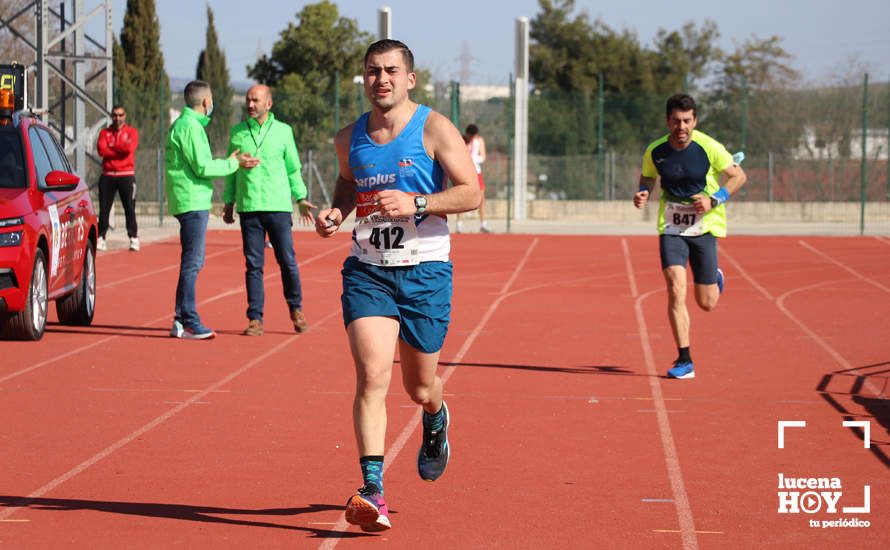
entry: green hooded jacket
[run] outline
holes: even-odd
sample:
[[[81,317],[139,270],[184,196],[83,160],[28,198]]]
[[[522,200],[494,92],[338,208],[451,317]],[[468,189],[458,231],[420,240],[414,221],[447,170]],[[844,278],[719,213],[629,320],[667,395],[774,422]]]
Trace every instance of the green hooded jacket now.
[[[176,215],[192,211],[208,210],[212,207],[213,180],[233,173],[240,167],[236,158],[213,159],[205,128],[210,121],[209,117],[186,106],[181,114],[171,126],[166,145],[166,190],[169,214]]]
[[[242,153],[248,153],[260,159],[260,164],[249,170],[239,170],[226,177],[223,198],[226,204],[236,204],[237,212],[293,212],[292,198],[298,201],[305,199],[308,193],[301,174],[301,165],[292,129],[289,125],[275,119],[273,113],[269,112],[262,126],[252,117],[234,126],[230,132],[229,153],[239,148]]]

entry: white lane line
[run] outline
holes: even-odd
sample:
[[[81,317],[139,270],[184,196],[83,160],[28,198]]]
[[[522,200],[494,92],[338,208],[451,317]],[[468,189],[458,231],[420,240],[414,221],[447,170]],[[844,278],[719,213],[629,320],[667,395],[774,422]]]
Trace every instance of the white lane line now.
[[[83,352],[129,334],[139,334],[140,328],[149,328],[163,321],[171,319],[172,313],[166,313],[165,315],[144,323],[135,329],[122,330],[120,334],[109,336],[42,361],[30,366],[11,373],[0,378],[0,384],[7,381],[69,357],[76,356]],[[232,289],[206,299],[198,303],[199,307],[217,300],[221,297],[244,292],[244,285],[238,285],[237,290]],[[300,268],[345,247],[337,247],[316,255],[298,264]],[[279,275],[278,271],[265,276],[264,281]]]
[[[633,292],[635,313],[639,329],[640,341],[646,365],[663,451],[676,510],[679,522],[682,545],[685,550],[693,550],[698,548],[694,519],[686,491],[679,459],[668,416],[667,410],[658,377],[645,318],[642,308],[643,301],[650,296],[662,290],[658,289],[638,296]],[[632,291],[635,287],[632,263],[626,239],[622,239],[628,277]]]
[[[153,270],[107,283],[98,285],[96,289],[101,290],[115,287],[125,283],[151,276],[161,273],[179,268],[181,264],[177,263]],[[236,251],[241,251],[242,247],[231,247],[205,256],[205,261],[221,255]]]
[[[200,403],[205,398],[233,380],[261,364],[269,357],[279,352],[289,345],[297,342],[298,338],[288,338],[268,350],[195,395],[124,437],[120,439],[85,461],[19,500],[12,503],[0,512],[0,521],[6,520],[18,510],[29,505],[33,500],[43,496],[62,484],[68,481],[136,439],[175,416],[190,406]],[[316,327],[339,315],[339,309],[326,315],[309,329],[311,331]]]
[[[729,259],[733,265],[753,287],[757,289],[766,297],[805,334],[827,353],[839,366],[853,374],[862,377],[865,385],[874,395],[886,398],[885,393],[877,388],[868,376],[863,375],[856,369],[836,350],[785,306],[785,300],[790,296],[797,293],[833,284],[848,282],[847,280],[838,280],[826,281],[796,288],[789,290],[776,299],[750,276],[742,267],[726,250],[722,250],[721,254]],[[824,255],[800,240],[799,243],[820,255]],[[825,256],[829,261],[836,262],[832,258]],[[853,272],[857,277],[863,278],[860,274]]]
[[[886,292],[890,293],[890,288],[887,287],[873,279],[862,274],[839,261],[802,240],[798,240],[799,244],[813,253],[844,270],[863,281],[868,283]]]
[[[733,266],[743,277],[746,280],[758,291],[770,301],[774,301],[776,299],[768,291],[749,275],[745,269],[741,266],[725,248],[721,248],[720,254],[728,259]]]
[[[871,378],[860,372],[855,368],[837,351],[820,336],[811,329],[787,308],[784,303],[787,298],[795,293],[807,291],[820,287],[847,281],[828,281],[793,289],[781,295],[776,301],[776,307],[790,319],[809,337],[820,347],[844,370],[862,378],[866,387],[876,396],[881,399],[887,399],[886,395],[872,383]]]
[[[459,350],[451,360],[451,365],[444,370],[441,378],[444,385],[454,372],[457,364],[461,362],[467,352],[488,322],[499,305],[508,295],[509,290],[523,269],[540,239],[536,237],[530,244],[524,255],[487,310],[480,319]],[[384,456],[384,473],[394,462],[421,421],[422,417],[422,409],[417,407],[415,413],[402,430],[392,446]],[[342,512],[332,530],[333,533],[343,532],[349,527],[345,519],[345,512]],[[332,549],[339,543],[340,538],[327,538],[319,547],[319,549],[328,550]]]

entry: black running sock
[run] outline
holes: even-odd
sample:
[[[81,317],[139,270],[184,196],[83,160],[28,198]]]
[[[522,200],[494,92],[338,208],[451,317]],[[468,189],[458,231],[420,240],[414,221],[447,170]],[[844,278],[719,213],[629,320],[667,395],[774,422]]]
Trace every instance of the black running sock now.
[[[423,427],[432,431],[439,431],[444,427],[445,417],[445,410],[443,405],[436,414],[431,414],[423,411]]]
[[[383,466],[384,456],[378,455],[360,456],[360,463],[364,484],[373,483],[378,489],[380,494],[383,495]]]
[[[683,362],[692,362],[689,345],[686,347],[682,347],[678,348],[679,355],[678,357],[678,361]]]

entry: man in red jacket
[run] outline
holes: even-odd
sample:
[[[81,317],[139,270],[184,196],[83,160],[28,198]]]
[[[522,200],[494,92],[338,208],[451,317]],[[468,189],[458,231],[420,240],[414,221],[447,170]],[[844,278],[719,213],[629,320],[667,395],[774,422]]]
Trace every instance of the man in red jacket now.
[[[135,176],[135,152],[138,146],[138,131],[133,127],[126,124],[126,111],[121,105],[115,105],[112,110],[112,124],[100,131],[97,144],[98,153],[103,159],[103,174],[99,181],[99,199],[100,205],[98,250],[107,250],[105,237],[109,226],[109,216],[116,191],[120,196],[125,214],[127,231],[130,241],[129,250],[138,251],[140,247],[135,210],[136,189]]]

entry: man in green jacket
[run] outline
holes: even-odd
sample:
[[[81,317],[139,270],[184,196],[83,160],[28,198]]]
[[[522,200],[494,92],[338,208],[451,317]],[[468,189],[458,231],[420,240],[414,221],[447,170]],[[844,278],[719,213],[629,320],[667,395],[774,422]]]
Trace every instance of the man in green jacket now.
[[[166,190],[169,211],[180,223],[181,262],[176,294],[175,318],[170,333],[172,337],[188,339],[207,339],[215,337],[215,332],[202,324],[196,308],[196,280],[204,262],[206,232],[212,200],[213,179],[229,175],[240,168],[249,169],[259,164],[259,160],[249,154],[233,151],[227,159],[213,159],[205,128],[210,121],[213,105],[212,91],[209,84],[203,81],[195,80],[186,85],[184,92],[185,106],[182,113],[170,128],[166,146]]]
[[[270,89],[263,85],[256,85],[247,90],[246,107],[249,118],[235,126],[230,133],[229,151],[246,151],[261,161],[261,166],[252,170],[240,170],[226,177],[223,197],[225,204],[223,219],[227,223],[234,223],[233,211],[236,206],[239,214],[246,268],[247,310],[248,325],[243,334],[249,336],[263,335],[265,237],[267,233],[280,268],[285,298],[294,330],[300,334],[309,327],[302,310],[302,292],[292,237],[293,211],[292,198],[297,201],[301,220],[306,226],[313,223],[312,205],[307,199],[307,189],[301,175],[301,165],[291,126],[276,120],[271,111],[272,97]]]

